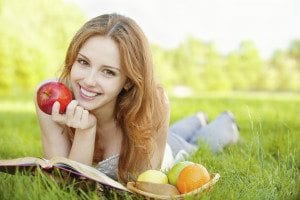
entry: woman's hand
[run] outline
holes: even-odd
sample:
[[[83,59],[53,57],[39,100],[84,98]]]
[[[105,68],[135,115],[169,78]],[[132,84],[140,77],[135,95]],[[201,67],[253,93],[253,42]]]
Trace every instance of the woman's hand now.
[[[88,129],[94,126],[96,126],[96,117],[80,106],[79,106],[77,101],[76,100],[72,100],[68,105],[65,114],[60,114],[59,111],[60,106],[59,102],[55,102],[53,105],[52,110],[52,120],[60,124],[64,124],[70,127],[77,129]]]

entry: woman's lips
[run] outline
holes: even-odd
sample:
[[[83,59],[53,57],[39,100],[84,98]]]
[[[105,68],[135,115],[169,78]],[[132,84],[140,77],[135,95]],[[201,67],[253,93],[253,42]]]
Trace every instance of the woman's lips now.
[[[99,93],[98,93],[88,90],[84,88],[79,85],[80,92],[80,96],[84,98],[84,99],[91,100],[95,98],[97,96],[101,94]]]

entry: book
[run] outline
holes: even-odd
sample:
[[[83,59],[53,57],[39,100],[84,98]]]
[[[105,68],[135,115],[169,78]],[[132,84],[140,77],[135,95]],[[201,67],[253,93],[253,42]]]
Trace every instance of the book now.
[[[175,186],[168,184],[157,184],[146,182],[141,182],[137,181],[129,182],[125,185],[122,184],[106,175],[95,168],[63,157],[54,157],[49,160],[43,158],[31,157],[25,157],[21,158],[17,158],[8,160],[0,160],[0,172],[10,173],[14,173],[18,170],[23,170],[23,169],[31,171],[38,167],[39,168],[48,173],[50,173],[54,170],[58,170],[60,172],[65,172],[68,176],[71,175],[78,178],[78,176],[82,182],[82,180],[93,181],[102,186],[110,188],[115,189],[122,192],[127,192],[131,194],[142,196],[149,199],[183,199],[187,196],[194,195],[198,195],[207,190],[209,191],[215,183],[219,180],[220,176],[218,173],[214,173],[210,174],[211,180],[207,183],[199,188],[195,190],[185,194],[179,194]]]
[[[31,157],[22,157],[24,158],[19,158],[7,160],[0,160],[0,172],[5,172],[12,173],[19,168],[24,169],[28,169],[34,167],[39,167],[43,170],[47,171],[51,171],[57,169],[60,171],[64,171],[71,174],[79,177],[88,179],[107,186],[112,187],[119,190],[130,192],[130,190],[120,183],[109,177],[95,168],[63,157],[54,157],[49,160],[43,158]]]

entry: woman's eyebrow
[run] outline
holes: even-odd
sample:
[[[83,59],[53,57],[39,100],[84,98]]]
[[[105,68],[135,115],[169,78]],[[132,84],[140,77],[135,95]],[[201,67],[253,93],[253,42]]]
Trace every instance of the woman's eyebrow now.
[[[87,57],[81,53],[77,53],[84,58],[89,61],[88,57]]]
[[[117,67],[110,66],[108,65],[104,65],[104,67],[116,70],[120,71],[121,70]]]
[[[117,70],[120,71],[121,71],[120,68],[108,65],[103,65],[104,67]],[[88,61],[89,61],[88,57],[87,57],[81,53],[78,53],[78,54]]]

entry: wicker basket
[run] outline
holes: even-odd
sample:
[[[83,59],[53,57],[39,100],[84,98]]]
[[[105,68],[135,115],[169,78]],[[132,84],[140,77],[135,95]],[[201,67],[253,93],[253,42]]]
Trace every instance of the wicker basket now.
[[[192,191],[184,194],[170,196],[168,195],[159,195],[143,191],[135,187],[135,182],[128,182],[127,184],[127,188],[133,192],[143,196],[147,199],[153,199],[164,200],[169,199],[176,200],[183,199],[187,196],[196,195],[198,195],[203,192],[210,189],[215,183],[219,180],[220,176],[218,173],[212,173],[211,175],[210,173],[211,179],[208,183],[207,183],[203,185],[203,186]]]

